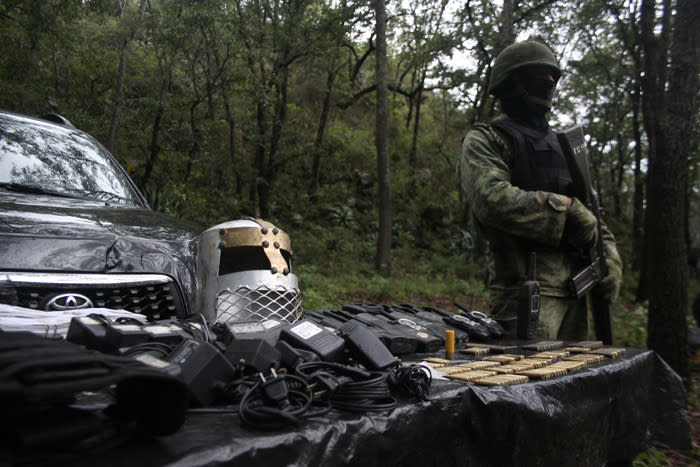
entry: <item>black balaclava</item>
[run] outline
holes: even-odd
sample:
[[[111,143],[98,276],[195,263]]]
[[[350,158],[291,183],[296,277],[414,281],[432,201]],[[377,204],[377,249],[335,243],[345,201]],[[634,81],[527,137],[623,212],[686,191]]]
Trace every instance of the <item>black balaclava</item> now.
[[[529,73],[527,68],[516,70],[510,78],[510,85],[514,92],[510,95],[502,98],[501,103],[502,110],[513,119],[539,130],[546,130],[548,126],[546,114],[551,108],[556,85],[556,78],[551,80],[533,73]]]

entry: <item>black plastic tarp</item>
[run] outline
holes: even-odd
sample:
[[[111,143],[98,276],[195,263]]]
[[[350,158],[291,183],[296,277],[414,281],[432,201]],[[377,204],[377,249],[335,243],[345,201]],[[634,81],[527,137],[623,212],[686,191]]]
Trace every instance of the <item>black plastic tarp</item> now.
[[[176,434],[156,439],[137,439],[97,455],[81,455],[74,463],[89,465],[121,465],[126,464],[194,466],[204,465],[259,466],[315,465],[410,466],[464,466],[547,465],[566,466],[603,465],[607,462],[630,460],[651,445],[676,449],[690,449],[690,432],[685,390],[679,376],[653,351],[627,349],[623,357],[563,377],[509,386],[490,387],[447,380],[434,380],[429,402],[406,401],[386,415],[369,414],[361,415],[333,412],[318,419],[310,419],[294,429],[271,431],[254,430],[241,425],[235,407],[189,413],[183,427]]]

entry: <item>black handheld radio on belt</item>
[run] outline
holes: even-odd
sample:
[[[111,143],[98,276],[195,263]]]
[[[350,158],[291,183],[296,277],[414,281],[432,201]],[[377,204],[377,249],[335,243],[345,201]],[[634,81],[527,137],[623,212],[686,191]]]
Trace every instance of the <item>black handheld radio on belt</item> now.
[[[533,339],[536,337],[537,325],[540,309],[540,285],[536,278],[536,253],[532,252],[530,258],[529,271],[519,290],[517,321],[517,337],[521,339]]]

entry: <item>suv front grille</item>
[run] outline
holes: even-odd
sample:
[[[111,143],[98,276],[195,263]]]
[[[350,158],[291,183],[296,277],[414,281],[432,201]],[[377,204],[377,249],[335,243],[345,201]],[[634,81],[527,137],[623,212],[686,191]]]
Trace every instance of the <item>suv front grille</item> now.
[[[146,315],[150,321],[186,315],[185,305],[176,283],[168,276],[157,274],[141,274],[135,275],[121,274],[7,273],[0,273],[0,302],[37,310],[58,310],[65,305],[65,297],[73,297],[68,307],[84,307],[86,298],[93,307],[125,310]]]

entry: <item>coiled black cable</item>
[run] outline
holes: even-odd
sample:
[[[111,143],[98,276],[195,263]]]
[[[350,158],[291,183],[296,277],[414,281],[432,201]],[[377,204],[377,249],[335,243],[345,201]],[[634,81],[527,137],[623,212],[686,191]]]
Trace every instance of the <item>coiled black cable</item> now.
[[[424,401],[430,399],[430,388],[432,381],[432,376],[429,369],[422,365],[410,365],[403,367],[397,367],[392,373],[389,381],[392,388],[402,394],[417,397],[420,401]]]
[[[272,369],[271,374],[266,377],[261,373],[257,374],[260,379],[247,389],[242,398],[239,407],[239,415],[243,423],[261,429],[272,429],[298,424],[302,419],[322,414],[326,412],[331,408],[327,407],[321,409],[311,410],[314,399],[304,379],[298,376],[289,374],[278,374]]]
[[[296,373],[305,377],[313,385],[322,385],[320,389],[324,389],[326,398],[334,409],[355,412],[383,412],[388,411],[396,407],[396,401],[392,396],[388,381],[389,372],[371,372],[355,367],[329,362],[306,362],[297,366]]]

